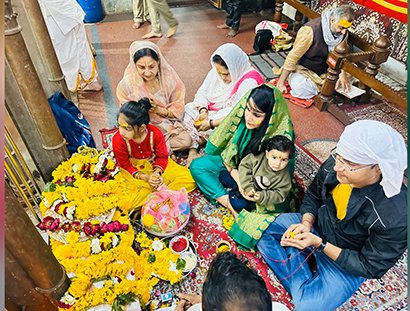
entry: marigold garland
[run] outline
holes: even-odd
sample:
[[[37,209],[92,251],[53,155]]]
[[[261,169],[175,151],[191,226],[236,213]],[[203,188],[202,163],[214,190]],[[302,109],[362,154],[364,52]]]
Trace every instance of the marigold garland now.
[[[76,311],[84,310],[92,306],[106,303],[112,305],[118,297],[137,297],[143,306],[149,301],[152,289],[158,282],[160,278],[175,283],[182,278],[182,270],[176,269],[179,255],[175,254],[161,241],[157,239],[152,240],[144,233],[139,233],[135,240],[140,246],[140,254],[136,253],[132,247],[134,242],[134,232],[127,214],[133,208],[124,178],[117,167],[112,153],[108,151],[98,151],[92,148],[83,147],[67,161],[60,164],[53,173],[53,182],[44,192],[40,208],[43,215],[52,210],[61,216],[53,228],[57,230],[66,230],[64,244],[50,237],[50,242],[54,255],[64,267],[71,280],[71,285],[59,302],[60,310]],[[98,219],[99,215],[106,214],[114,208],[118,209],[112,217],[112,223],[117,222],[115,231],[106,231]],[[94,235],[89,231],[98,226],[99,230]],[[86,232],[89,239],[84,241],[84,232]],[[50,223],[42,229],[51,229]]]

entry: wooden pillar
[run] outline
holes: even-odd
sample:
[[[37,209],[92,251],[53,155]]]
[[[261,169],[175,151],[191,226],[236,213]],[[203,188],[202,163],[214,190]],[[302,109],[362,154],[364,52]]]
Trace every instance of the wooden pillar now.
[[[22,27],[22,35],[28,49],[32,61],[47,97],[49,97],[57,91],[61,91],[68,99],[70,95],[64,77],[48,32],[47,27],[43,18],[38,1],[26,0],[13,0],[13,6],[16,12],[18,13],[19,23]]]
[[[27,50],[26,46],[21,34],[21,28],[18,24],[10,2],[7,2],[5,16],[5,59],[6,67],[10,68],[6,73],[6,102],[9,107],[9,111],[13,110],[15,103],[20,99],[11,95],[18,91],[22,98],[28,113],[27,115],[11,114],[17,127],[24,126],[27,119],[31,119],[36,127],[27,130],[37,132],[40,139],[39,143],[42,148],[31,150],[34,159],[39,163],[42,163],[39,168],[44,179],[48,181],[51,180],[51,174],[61,161],[67,159],[69,155],[66,147],[66,143],[57,125],[56,121],[49,105],[45,94]],[[21,132],[26,143],[33,143],[28,137],[30,134]],[[8,89],[7,85],[11,85],[13,80],[18,89]],[[25,134],[29,135],[24,138]]]
[[[46,296],[35,290],[35,286],[30,278],[7,248],[5,250],[5,285],[6,283],[5,292],[5,302],[7,310],[23,310],[37,311],[48,310],[52,311],[57,309]]]
[[[274,21],[280,23],[282,16],[283,5],[284,0],[276,0],[275,5],[275,12],[273,18]]]
[[[12,273],[17,263],[28,277],[33,283],[37,291],[47,296],[51,304],[56,305],[57,302],[68,289],[70,282],[64,270],[52,253],[50,248],[44,241],[15,196],[9,185],[5,182],[5,198],[6,206],[4,215],[5,217],[5,246],[8,251],[10,260],[9,263]],[[26,287],[29,287],[26,278],[22,276]],[[24,288],[16,288],[16,291],[20,290],[24,291]],[[16,271],[16,273],[22,275],[22,271]]]
[[[347,41],[347,35],[346,38],[339,44],[335,47],[334,51],[329,53],[327,60],[328,67],[326,78],[319,95],[315,99],[315,105],[320,111],[324,111],[332,100],[335,87],[337,81],[339,77],[344,59],[349,53],[349,47]]]
[[[364,71],[374,77],[377,75],[379,69],[381,64],[387,61],[388,57],[390,53],[389,51],[390,41],[388,37],[382,34],[378,39],[373,42],[372,46],[373,56],[369,60]],[[361,102],[365,103],[369,102],[371,95],[371,88],[365,85],[363,85],[366,91],[366,92],[360,99]]]

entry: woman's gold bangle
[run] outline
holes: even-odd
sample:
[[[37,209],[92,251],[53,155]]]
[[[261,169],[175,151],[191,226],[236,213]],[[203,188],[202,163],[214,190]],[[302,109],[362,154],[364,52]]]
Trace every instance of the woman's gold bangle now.
[[[206,110],[204,111],[208,112],[208,109],[205,107],[203,107],[199,109],[199,114],[203,113],[202,112],[202,110]]]

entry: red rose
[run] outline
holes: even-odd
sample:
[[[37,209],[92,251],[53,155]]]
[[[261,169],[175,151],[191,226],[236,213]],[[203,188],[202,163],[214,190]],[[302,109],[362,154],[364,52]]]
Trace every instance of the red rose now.
[[[91,235],[96,235],[100,229],[100,226],[97,224],[92,227]]]
[[[80,232],[82,228],[81,227],[81,223],[78,221],[74,221],[71,225],[72,230],[74,230],[76,232]]]
[[[85,224],[84,222],[83,229],[84,233],[88,236],[91,235],[92,229],[91,224],[90,222],[86,222]]]
[[[52,224],[51,223],[50,230],[54,231],[59,229],[59,226],[60,222],[58,218],[57,219],[56,218]]]
[[[60,206],[64,203],[62,202],[58,203],[54,208],[54,210],[57,214],[58,213]]]

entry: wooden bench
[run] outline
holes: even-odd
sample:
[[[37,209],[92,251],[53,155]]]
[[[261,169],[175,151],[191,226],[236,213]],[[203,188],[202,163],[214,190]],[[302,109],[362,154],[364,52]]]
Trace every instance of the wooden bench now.
[[[331,113],[345,125],[351,123],[347,116],[336,105],[332,104],[332,100],[336,82],[342,69],[358,79],[361,83],[360,87],[364,88],[366,92],[360,99],[361,102],[368,102],[371,95],[371,88],[381,94],[391,103],[397,106],[403,111],[407,111],[407,98],[402,94],[375,78],[382,63],[386,62],[390,53],[389,50],[390,42],[388,36],[381,36],[371,44],[349,31],[346,37],[328,56],[327,63],[329,67],[327,72],[326,79],[321,89],[320,93],[315,99],[315,106],[322,111],[326,110]],[[297,0],[276,0],[274,17],[274,21],[280,22],[282,18],[282,10],[285,2],[302,14],[311,19],[320,17],[320,14],[314,11]],[[362,52],[352,53],[350,52],[349,43],[357,47]],[[296,20],[301,20],[300,14],[296,14]]]

